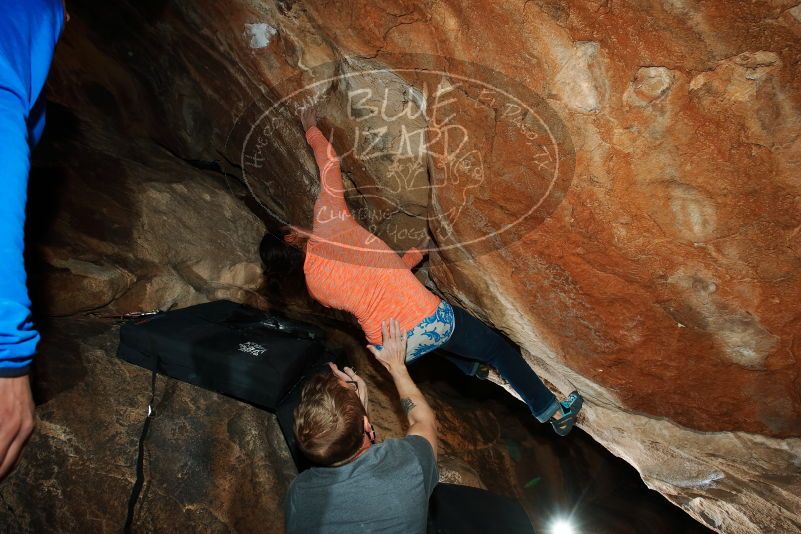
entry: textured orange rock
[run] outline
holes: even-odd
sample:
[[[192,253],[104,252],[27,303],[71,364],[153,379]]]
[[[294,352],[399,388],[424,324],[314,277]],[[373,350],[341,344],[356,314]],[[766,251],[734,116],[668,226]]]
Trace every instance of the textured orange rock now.
[[[446,251],[432,260],[431,270],[437,285],[502,328],[530,352],[532,364],[564,392],[575,384],[589,396],[587,429],[603,443],[638,467],[646,481],[709,525],[725,531],[798,528],[799,471],[801,404],[797,339],[801,329],[800,239],[801,113],[799,25],[791,5],[665,2],[649,4],[531,2],[512,4],[438,2],[429,4],[319,3],[310,9],[319,28],[340,52],[391,60],[389,53],[413,50],[487,63],[545,96],[566,122],[576,147],[576,170],[571,189],[555,213],[536,230],[494,252],[456,263],[457,256]],[[468,210],[456,221],[455,234],[468,237],[494,216],[491,208],[516,201],[515,183],[500,181],[487,194],[479,214]],[[439,206],[461,193],[453,189],[436,193]],[[749,453],[734,452],[727,443],[732,439],[748,443]],[[755,478],[777,480],[771,489],[741,481]],[[723,497],[713,495],[734,490],[751,495]],[[735,470],[719,454],[742,466]]]
[[[562,119],[575,149],[575,172],[564,198],[546,220],[524,235],[499,234],[492,248],[447,249],[431,257],[430,273],[440,289],[505,331],[524,348],[533,366],[563,394],[575,385],[588,396],[584,426],[599,442],[634,465],[648,484],[712,527],[729,533],[800,529],[797,512],[801,507],[801,393],[799,350],[801,327],[801,118],[801,8],[793,2],[653,1],[379,2],[324,2],[260,4],[237,2],[198,7],[189,3],[147,8],[123,5],[82,14],[66,36],[55,71],[54,97],[65,105],[124,126],[128,134],[149,136],[187,160],[215,161],[234,174],[244,139],[235,129],[237,118],[266,93],[275,100],[315,80],[311,68],[348,55],[339,65],[343,72],[392,65],[396,54],[410,51],[437,55],[419,67],[449,69],[447,58],[483,63],[543,97]],[[531,200],[512,169],[521,146],[506,140],[489,107],[468,106],[471,96],[464,94],[465,121],[485,157],[494,145],[499,152],[488,168],[492,186],[467,192],[472,202],[453,223],[455,237],[464,240],[503,223]],[[290,115],[271,134],[262,173],[248,184],[263,205],[296,221],[307,215],[317,188],[313,164]],[[363,166],[346,158],[354,205],[386,209],[362,193],[373,184],[386,184],[391,158]],[[392,200],[404,210],[389,214],[379,229],[389,238],[393,225],[416,229],[423,200],[419,194],[399,190]],[[350,129],[342,98],[348,88],[329,83],[311,96],[325,95],[324,124],[342,134]],[[465,183],[437,190],[428,209],[443,215],[465,194]],[[415,79],[385,74],[361,81],[374,88],[397,82],[394,102]],[[432,181],[441,178],[436,167],[429,169]],[[131,23],[119,26],[121,12]],[[354,140],[345,136],[339,150]]]
[[[533,264],[514,269],[521,286],[507,288],[514,301],[553,338],[571,368],[617,391],[627,406],[701,430],[748,430],[776,436],[796,435],[801,427],[801,403],[791,342],[799,327],[798,234],[798,167],[791,169],[799,134],[798,27],[777,25],[773,19],[784,11],[760,5],[698,8],[669,1],[646,12],[621,3],[613,7],[590,3],[525,2],[525,8],[476,4],[449,9],[443,4],[392,8],[400,17],[363,2],[338,8],[323,3],[313,11],[326,33],[346,52],[373,55],[410,48],[492,63],[493,68],[524,80],[562,111],[578,147],[576,176],[567,198],[554,216],[524,241],[509,244],[507,257],[479,258],[476,272],[505,281],[510,257],[529,258]],[[511,184],[491,191],[490,203],[508,203]],[[471,283],[460,279],[459,291],[468,292]],[[698,398],[728,400],[700,405]],[[463,219],[465,233],[477,222]],[[525,295],[536,291],[540,305]],[[767,404],[754,402],[756,395],[770,400]],[[525,59],[534,51],[539,62]]]

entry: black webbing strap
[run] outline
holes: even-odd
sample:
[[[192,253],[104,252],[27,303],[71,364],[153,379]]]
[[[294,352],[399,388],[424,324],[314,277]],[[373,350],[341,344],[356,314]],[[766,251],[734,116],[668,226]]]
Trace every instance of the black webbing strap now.
[[[124,530],[124,534],[130,534],[134,518],[135,510],[142,489],[144,484],[144,448],[150,425],[154,412],[153,408],[155,396],[155,392],[158,364],[158,356],[154,350],[154,364],[152,369],[151,384],[151,393],[148,405],[148,411],[139,440],[138,447],[138,455],[136,463],[136,477],[128,503],[128,510]]]

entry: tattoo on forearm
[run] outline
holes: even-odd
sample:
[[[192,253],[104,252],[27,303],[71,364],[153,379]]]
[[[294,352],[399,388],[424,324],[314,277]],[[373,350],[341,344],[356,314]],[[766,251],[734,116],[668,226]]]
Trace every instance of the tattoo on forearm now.
[[[417,406],[416,405],[410,398],[405,398],[400,401],[402,409],[403,409],[404,413],[408,415],[411,411],[413,409]]]

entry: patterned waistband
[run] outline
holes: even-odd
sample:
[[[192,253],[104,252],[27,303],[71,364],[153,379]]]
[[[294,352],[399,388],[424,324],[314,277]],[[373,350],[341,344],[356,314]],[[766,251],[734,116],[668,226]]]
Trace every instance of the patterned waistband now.
[[[407,354],[406,359],[407,363],[411,362],[446,343],[453,333],[455,326],[455,320],[452,306],[447,302],[442,300],[433,314],[425,318],[412,329],[407,332]]]

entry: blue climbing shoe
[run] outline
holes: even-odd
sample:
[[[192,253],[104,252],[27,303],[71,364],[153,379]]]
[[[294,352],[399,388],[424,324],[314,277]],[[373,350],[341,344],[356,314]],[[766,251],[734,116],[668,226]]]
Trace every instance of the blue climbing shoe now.
[[[561,436],[565,436],[569,434],[575,424],[578,414],[583,406],[583,399],[577,391],[573,391],[565,400],[560,402],[560,408],[563,416],[558,420],[553,417],[549,420],[555,432]]]

